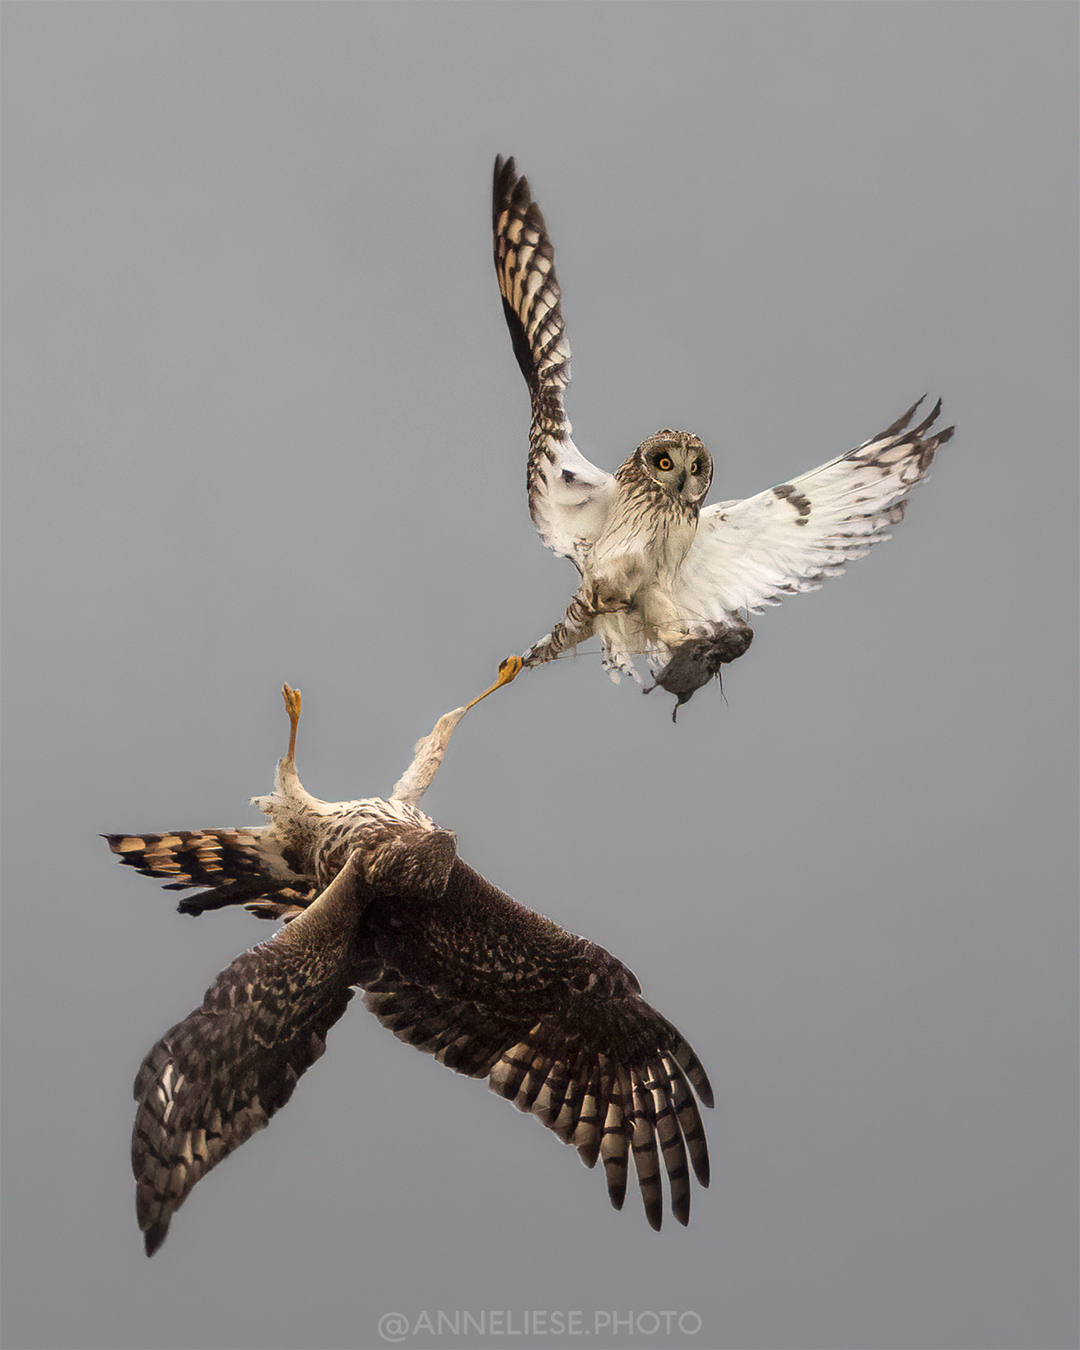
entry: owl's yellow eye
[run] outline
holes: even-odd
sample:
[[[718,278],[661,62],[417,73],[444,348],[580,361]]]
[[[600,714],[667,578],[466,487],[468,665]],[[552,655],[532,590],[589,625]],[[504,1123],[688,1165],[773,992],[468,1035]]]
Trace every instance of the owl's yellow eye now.
[[[692,463],[690,472],[692,476],[696,476],[699,474],[701,466],[699,461],[696,460]]]
[[[657,462],[657,467],[663,471],[669,471],[673,466],[673,462],[669,456],[661,456]]]

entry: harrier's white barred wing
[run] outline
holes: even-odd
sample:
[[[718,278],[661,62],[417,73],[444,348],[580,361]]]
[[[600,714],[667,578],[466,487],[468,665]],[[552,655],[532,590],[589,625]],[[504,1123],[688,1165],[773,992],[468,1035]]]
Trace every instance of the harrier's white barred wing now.
[[[867,555],[873,545],[891,538],[890,527],[903,519],[909,492],[928,477],[938,447],[952,438],[953,427],[926,436],[940,413],[940,399],[920,425],[907,429],[922,399],[886,430],[859,447],[802,476],[744,500],[720,503],[701,510],[696,538],[673,586],[676,603],[688,617],[716,621],[741,611],[760,612],[763,606],[779,604],[785,596],[818,588],[826,578],[842,573],[849,562]]]
[[[495,269],[515,355],[531,392],[532,414],[527,479],[531,518],[544,543],[560,556],[570,557],[582,570],[588,546],[600,535],[615,493],[615,477],[587,461],[571,439],[571,426],[563,405],[563,394],[569,383],[570,350],[561,312],[561,293],[554,266],[554,252],[540,209],[532,198],[527,180],[517,175],[513,159],[496,158],[494,175],[493,218]]]

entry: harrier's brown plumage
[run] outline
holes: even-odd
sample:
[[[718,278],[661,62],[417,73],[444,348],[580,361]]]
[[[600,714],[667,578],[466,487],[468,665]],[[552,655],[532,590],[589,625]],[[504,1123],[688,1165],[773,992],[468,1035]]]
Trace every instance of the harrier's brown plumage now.
[[[366,1006],[399,1037],[463,1074],[487,1078],[493,1090],[536,1116],[592,1166],[602,1157],[612,1204],[622,1207],[631,1153],[649,1222],[658,1230],[662,1217],[661,1170],[667,1173],[672,1212],[685,1225],[690,1215],[690,1167],[702,1185],[708,1185],[708,1151],[694,1093],[711,1106],[712,1090],[697,1057],[676,1029],[643,1000],[634,974],[602,948],[518,904],[458,858],[453,834],[440,829],[414,805],[426,785],[405,774],[411,796],[328,804],[308,795],[296,775],[291,742],[270,796],[256,800],[272,821],[268,829],[105,837],[124,862],[180,888],[209,884],[207,895],[180,903],[189,913],[234,902],[290,920],[274,937],[240,956],[214,981],[201,1006],[166,1034],[146,1057],[135,1082],[137,1110],[132,1149],[138,1216],[148,1255],[161,1245],[174,1212],[205,1173],[258,1130],[288,1101],[300,1076],[325,1050],[326,1036],[360,985]],[[287,690],[294,735],[300,697]],[[436,765],[453,725],[441,738],[434,732]]]

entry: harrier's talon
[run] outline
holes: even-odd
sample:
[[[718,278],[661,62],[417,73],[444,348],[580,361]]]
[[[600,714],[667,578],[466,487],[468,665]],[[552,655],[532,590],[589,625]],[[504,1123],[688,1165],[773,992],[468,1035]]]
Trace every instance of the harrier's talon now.
[[[298,724],[301,712],[301,692],[292,688],[284,683],[282,690],[290,723],[290,737],[286,760],[290,764],[294,765],[295,748]]]
[[[521,656],[513,655],[506,658],[500,663],[497,680],[486,690],[466,706],[466,712],[488,695],[504,685],[513,681],[523,668],[523,662]]]

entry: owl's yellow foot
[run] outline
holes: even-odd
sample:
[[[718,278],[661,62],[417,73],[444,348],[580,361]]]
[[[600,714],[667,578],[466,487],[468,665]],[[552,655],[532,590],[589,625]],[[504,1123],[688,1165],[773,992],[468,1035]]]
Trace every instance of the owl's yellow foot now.
[[[290,721],[290,737],[286,760],[290,764],[294,764],[295,748],[298,724],[301,712],[301,693],[285,684],[282,689],[287,711]]]
[[[514,680],[524,666],[521,657],[514,655],[505,659],[500,663],[497,681],[465,707],[466,712],[491,693]]]

